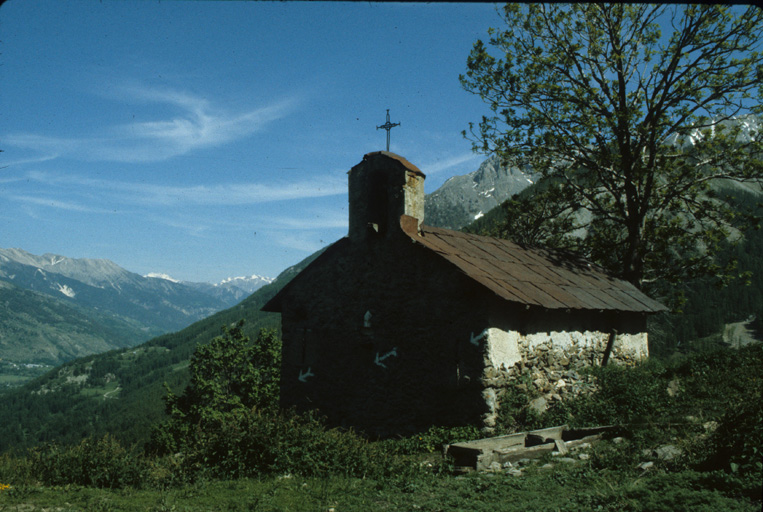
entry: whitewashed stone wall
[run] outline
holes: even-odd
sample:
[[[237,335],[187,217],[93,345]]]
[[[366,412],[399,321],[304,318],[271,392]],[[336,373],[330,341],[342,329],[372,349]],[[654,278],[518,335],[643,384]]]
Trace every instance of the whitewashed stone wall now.
[[[553,403],[592,389],[594,379],[580,371],[585,367],[600,366],[610,337],[609,333],[597,331],[564,331],[538,332],[524,335],[516,331],[506,331],[496,328],[488,328],[478,337],[472,337],[472,341],[482,341],[484,345],[484,369],[482,377],[483,395],[488,411],[483,417],[484,425],[489,431],[495,424],[502,397],[508,388],[512,387],[526,393],[535,408],[543,410]],[[648,357],[647,333],[616,334],[608,364],[633,364]]]

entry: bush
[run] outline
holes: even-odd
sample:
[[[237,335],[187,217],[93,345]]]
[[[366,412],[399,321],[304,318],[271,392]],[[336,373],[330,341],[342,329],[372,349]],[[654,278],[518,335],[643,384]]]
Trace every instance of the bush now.
[[[508,388],[501,399],[495,433],[499,435],[565,424],[573,426],[644,424],[657,420],[669,410],[669,398],[667,390],[666,369],[658,361],[650,361],[634,367],[611,365],[586,369],[595,377],[595,384],[590,391],[575,397],[569,397],[562,402],[558,402],[542,414],[529,407],[530,398],[524,390],[518,387]]]
[[[701,409],[706,417],[719,417],[729,410],[730,405],[739,401],[741,397],[748,396],[750,392],[761,387],[761,377],[760,370],[763,365],[763,346],[759,344],[736,349],[726,348],[693,356],[678,366],[674,371],[674,376],[682,381],[685,392],[678,396],[678,405],[688,408]]]
[[[731,404],[729,410],[722,418],[716,430],[707,438],[702,450],[705,456],[697,466],[704,470],[722,470],[727,474],[729,483],[739,488],[742,493],[759,500],[762,496],[761,486],[763,482],[763,409],[761,409],[761,393],[759,388],[753,391],[742,401]]]
[[[654,361],[634,367],[628,367],[613,365],[593,369],[597,382],[598,388],[578,413],[581,420],[593,423],[610,424],[626,423],[625,424],[646,422],[666,412],[669,400],[666,383],[662,377],[666,370]]]
[[[385,449],[393,453],[406,455],[420,453],[430,453],[441,452],[444,445],[473,440],[478,439],[485,436],[476,426],[446,427],[438,426],[432,426],[425,432],[402,439],[386,440],[381,442]]]
[[[203,430],[225,427],[228,415],[232,418],[245,413],[253,408],[275,410],[277,406],[280,381],[280,359],[281,341],[273,330],[262,329],[254,342],[242,333],[243,320],[233,328],[223,327],[222,335],[197,348],[190,361],[191,381],[180,397],[169,391],[165,399],[168,420],[154,427],[148,449],[152,454],[165,455],[187,451],[189,442],[192,446],[195,438],[204,435]]]
[[[509,387],[501,398],[495,430],[495,435],[503,435],[521,431],[531,430],[542,426],[543,420],[549,419],[549,415],[543,418],[533,409],[529,405],[532,397],[527,395],[527,392],[517,387]]]
[[[31,463],[28,458],[23,456],[19,456],[13,453],[5,453],[0,456],[0,484],[7,484],[19,485],[32,483],[33,479]]]
[[[94,487],[107,488],[140,487],[144,482],[148,469],[148,463],[143,457],[123,447],[120,443],[110,436],[99,439],[86,438],[78,445],[63,448],[55,444],[50,444],[31,450],[28,457],[31,462],[31,474],[46,485],[64,485],[73,484]]]
[[[665,377],[666,369],[656,361],[649,362],[633,367],[611,365],[590,369],[596,379],[596,388],[592,393],[579,396],[556,405],[544,415],[540,424],[545,425],[550,421],[557,424],[568,423],[573,426],[610,425],[632,425],[636,427],[643,426],[656,421],[661,421],[669,410],[670,398],[667,393],[667,381]]]
[[[235,478],[286,473],[305,476],[343,475],[360,477],[373,476],[383,476],[394,472],[400,463],[380,445],[370,443],[353,432],[327,428],[315,414],[300,416],[293,412],[272,413],[253,409],[248,411],[239,411],[218,417],[218,421],[209,421],[199,425],[192,432],[186,444],[186,451],[179,455],[182,470],[187,481],[202,475],[220,478]]]
[[[154,472],[161,482],[189,481],[201,475],[228,478],[234,478],[274,473],[292,473],[306,476],[336,474],[360,476],[385,474],[394,459],[379,446],[370,444],[355,433],[326,428],[315,414],[300,416],[292,412],[280,412],[276,409],[280,374],[280,341],[273,331],[262,330],[254,344],[242,332],[240,324],[233,328],[224,328],[222,335],[196,350],[190,364],[191,381],[180,398],[169,392],[166,401],[169,420],[154,428],[147,451],[166,456]]]

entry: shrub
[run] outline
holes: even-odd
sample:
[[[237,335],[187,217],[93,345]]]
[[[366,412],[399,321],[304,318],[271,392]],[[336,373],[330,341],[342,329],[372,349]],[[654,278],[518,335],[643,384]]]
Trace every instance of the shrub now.
[[[731,403],[736,403],[741,397],[749,395],[751,390],[760,389],[761,381],[760,369],[763,365],[763,347],[759,344],[736,349],[723,349],[697,355],[688,359],[674,370],[675,377],[681,380],[686,392],[679,395],[679,405],[688,408],[701,409],[704,415],[710,417],[720,417],[728,410]]]
[[[495,430],[495,435],[501,435],[513,433],[519,431],[531,430],[542,425],[543,420],[537,412],[530,407],[530,399],[533,397],[527,395],[527,392],[517,387],[508,387],[501,398]]]
[[[644,422],[657,416],[666,411],[668,404],[667,384],[661,377],[664,373],[664,367],[653,361],[634,367],[611,365],[594,369],[594,374],[597,380],[598,389],[591,395],[591,400],[586,402],[579,412],[582,420],[594,423],[611,424]]]
[[[51,444],[30,450],[31,474],[46,485],[60,485],[75,484],[85,486],[107,488],[140,487],[147,475],[148,465],[144,458],[125,448],[116,440],[108,435],[100,439],[87,438],[78,445],[67,447]]]
[[[165,399],[168,420],[154,427],[148,449],[152,453],[164,455],[187,451],[197,437],[205,435],[203,430],[221,428],[227,424],[227,417],[235,418],[253,408],[275,410],[277,405],[280,380],[280,340],[273,330],[261,330],[254,343],[242,331],[243,321],[232,328],[224,327],[222,335],[197,348],[191,359],[190,365],[191,381],[180,397],[169,391]]]
[[[590,369],[596,380],[596,388],[592,393],[579,396],[556,405],[545,414],[541,423],[545,425],[550,420],[556,423],[569,423],[573,426],[605,425],[609,424],[642,426],[661,419],[669,410],[670,401],[667,392],[667,382],[665,378],[665,368],[654,360],[634,367],[611,365]]]
[[[276,410],[280,372],[280,341],[273,331],[262,330],[254,343],[244,336],[239,323],[235,328],[223,328],[223,334],[195,351],[190,365],[191,381],[180,398],[169,392],[166,400],[169,419],[154,429],[148,452],[166,456],[153,472],[161,482],[187,481],[201,475],[234,478],[272,473],[293,473],[307,476],[333,474],[360,476],[385,473],[393,458],[379,446],[370,444],[355,433],[326,428],[315,414],[300,416],[292,412],[280,412]]]
[[[0,456],[0,483],[18,485],[31,483],[33,480],[31,464],[28,458],[23,456],[19,456],[13,453],[5,453]]]
[[[557,402],[542,414],[529,407],[530,398],[524,390],[517,387],[507,389],[501,399],[496,426],[496,434],[505,434],[565,424],[573,426],[584,426],[614,424],[644,424],[655,420],[669,410],[669,397],[666,390],[665,368],[658,361],[650,361],[634,367],[611,365],[586,369],[595,377],[595,384],[590,391],[575,397],[569,397],[562,402]]]
[[[476,426],[467,426],[453,427],[433,426],[424,432],[402,439],[386,440],[381,442],[385,449],[393,453],[398,454],[433,453],[442,451],[444,445],[460,442],[478,439],[485,436]]]
[[[253,409],[248,411],[237,411],[200,424],[192,431],[184,452],[180,455],[182,471],[186,480],[202,475],[220,478],[234,478],[287,473],[305,476],[341,475],[362,477],[369,476],[382,476],[394,472],[399,462],[380,445],[370,443],[353,432],[327,428],[314,413],[301,416],[293,412],[270,412]]]
[[[704,458],[699,461],[698,468],[706,470],[723,470],[728,476],[729,483],[740,489],[741,492],[759,500],[761,499],[761,484],[763,484],[763,409],[761,409],[761,393],[759,388],[750,392],[743,400],[731,404],[727,412],[721,419],[717,428],[707,439],[703,447]]]

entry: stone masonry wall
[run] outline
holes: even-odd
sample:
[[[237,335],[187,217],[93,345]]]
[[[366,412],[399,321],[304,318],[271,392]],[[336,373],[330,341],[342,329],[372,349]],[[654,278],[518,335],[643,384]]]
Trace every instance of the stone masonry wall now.
[[[484,331],[484,370],[482,378],[483,396],[488,410],[483,416],[483,426],[488,430],[495,426],[500,407],[501,400],[511,387],[527,394],[529,405],[540,413],[553,403],[592,390],[593,378],[580,370],[592,366],[600,366],[610,337],[609,333],[598,331],[565,331],[539,332],[523,335],[518,332],[491,328]],[[608,364],[633,364],[648,357],[647,336],[646,332],[616,334],[609,359]]]

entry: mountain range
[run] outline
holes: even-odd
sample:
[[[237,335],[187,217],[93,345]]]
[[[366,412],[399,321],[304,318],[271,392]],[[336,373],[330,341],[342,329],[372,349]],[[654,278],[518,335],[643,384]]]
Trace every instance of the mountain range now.
[[[0,384],[14,384],[49,367],[88,354],[137,345],[161,334],[178,330],[218,311],[231,307],[260,287],[269,283],[273,279],[256,276],[228,279],[218,284],[180,282],[167,277],[143,276],[128,271],[106,259],[75,259],[53,254],[35,255],[20,249],[0,249]]]

